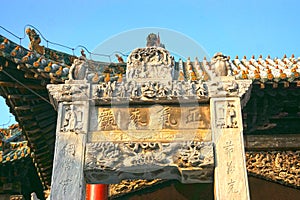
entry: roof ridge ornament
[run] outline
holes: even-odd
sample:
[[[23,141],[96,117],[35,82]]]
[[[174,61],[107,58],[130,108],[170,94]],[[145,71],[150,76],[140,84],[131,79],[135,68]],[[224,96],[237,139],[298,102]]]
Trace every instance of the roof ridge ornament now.
[[[28,28],[26,29],[26,33],[28,36],[30,41],[29,48],[32,51],[34,51],[42,55],[44,55],[45,54],[45,50],[44,46],[40,46],[41,40],[40,36],[38,35],[34,29]]]
[[[227,76],[230,69],[229,57],[227,56],[226,56],[220,52],[217,52],[213,57],[211,60],[211,70],[213,71],[213,75],[216,75],[211,78],[223,76]]]

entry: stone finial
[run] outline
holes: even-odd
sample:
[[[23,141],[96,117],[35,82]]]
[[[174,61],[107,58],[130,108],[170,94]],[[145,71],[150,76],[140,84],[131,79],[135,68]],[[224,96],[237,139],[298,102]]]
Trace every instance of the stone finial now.
[[[215,73],[217,77],[220,76],[226,76],[228,75],[228,71],[230,66],[228,57],[224,55],[220,52],[219,52],[215,54],[211,60],[212,69]]]
[[[85,60],[81,59],[75,59],[70,69],[69,74],[69,80],[84,80],[86,77],[86,72],[88,67],[87,66],[87,62]]]
[[[147,36],[146,40],[147,40],[146,46],[149,47],[160,47],[165,48],[165,45],[160,42],[160,38],[159,33],[157,35],[153,33],[151,33]]]

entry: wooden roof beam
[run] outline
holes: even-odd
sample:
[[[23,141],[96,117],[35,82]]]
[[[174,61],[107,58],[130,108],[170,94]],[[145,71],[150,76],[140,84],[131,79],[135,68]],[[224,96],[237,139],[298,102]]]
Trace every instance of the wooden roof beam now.
[[[25,88],[24,86],[19,84],[15,82],[10,82],[0,81],[0,86],[4,87],[13,88],[17,88],[21,89]],[[28,84],[26,84],[26,87],[31,89],[40,90],[45,90],[45,87],[40,85]]]
[[[16,99],[25,101],[32,100],[42,100],[41,97],[38,96],[34,94],[11,94],[7,96],[10,99]],[[45,93],[43,94],[39,93],[39,95],[47,99],[48,98],[48,94],[45,95]]]
[[[244,135],[244,139],[245,147],[248,150],[268,150],[266,151],[275,150],[299,150],[300,139],[300,135],[298,134],[275,134],[277,135],[271,134],[273,135]]]

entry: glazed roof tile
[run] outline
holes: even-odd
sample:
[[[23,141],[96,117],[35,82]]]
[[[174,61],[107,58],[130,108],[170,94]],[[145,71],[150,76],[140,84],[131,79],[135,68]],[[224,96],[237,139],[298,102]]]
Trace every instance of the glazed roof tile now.
[[[18,68],[32,73],[35,78],[44,79],[48,79],[53,83],[62,83],[68,79],[69,71],[73,61],[78,57],[46,48],[43,56],[35,52],[22,47],[0,35],[0,56],[10,60],[19,65]],[[263,83],[268,82],[277,82],[284,81],[291,82],[299,80],[300,72],[300,57],[295,57],[294,54],[289,57],[285,55],[281,58],[276,57],[272,58],[268,55],[265,59],[261,55],[257,59],[253,56],[248,60],[245,55],[241,60],[237,55],[233,60],[228,55],[229,72],[228,76],[234,76],[237,80],[245,79],[249,79],[254,81]],[[176,80],[200,80],[205,81],[209,79],[208,75],[212,68],[212,62],[207,60],[204,56],[204,60],[200,61],[196,58],[193,62],[188,58],[186,62],[180,60],[176,62],[174,67],[178,72],[173,78]],[[97,77],[95,83],[104,81],[104,73],[110,73],[113,79],[118,77],[117,73],[125,73],[126,69],[126,63],[110,63],[87,60],[90,69],[94,69],[94,77]]]
[[[0,133],[2,137],[0,148],[0,163],[3,164],[17,160],[18,160],[31,155],[30,153],[31,151],[27,141],[23,138],[22,131],[17,124],[13,125],[6,129],[0,129]]]
[[[29,50],[11,41],[0,35],[0,56],[1,56],[19,65],[18,68],[22,70],[27,70],[28,72],[32,72],[36,79],[37,78],[46,79],[50,79],[54,83],[59,83],[64,82],[68,75],[69,69],[73,61],[77,57],[57,51],[51,49],[45,48],[45,54],[41,55],[35,52]]]

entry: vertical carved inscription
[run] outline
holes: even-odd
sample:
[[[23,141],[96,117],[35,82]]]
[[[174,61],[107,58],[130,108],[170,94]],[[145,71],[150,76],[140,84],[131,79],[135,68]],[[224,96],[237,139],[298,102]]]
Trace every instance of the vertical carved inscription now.
[[[236,180],[234,178],[235,168],[233,160],[234,156],[233,156],[235,149],[235,147],[233,141],[229,139],[230,140],[227,140],[223,146],[224,153],[226,156],[226,172],[229,179],[228,181],[227,179],[227,193],[235,193],[239,192],[236,188],[235,184]]]

